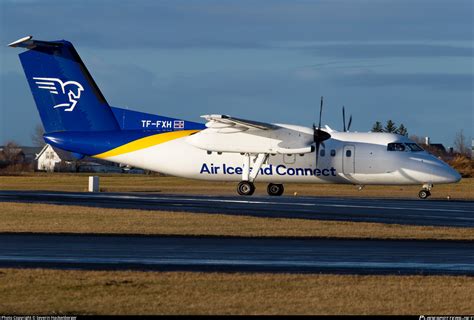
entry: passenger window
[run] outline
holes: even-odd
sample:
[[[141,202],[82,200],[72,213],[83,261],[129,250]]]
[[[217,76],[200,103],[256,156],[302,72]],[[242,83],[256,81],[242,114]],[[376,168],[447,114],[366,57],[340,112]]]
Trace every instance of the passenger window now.
[[[321,149],[323,150],[320,150],[320,156],[323,157],[325,156],[325,149]]]
[[[336,150],[332,149],[330,152],[330,154],[333,158],[336,154]]]
[[[346,150],[346,157],[351,157],[351,150]]]

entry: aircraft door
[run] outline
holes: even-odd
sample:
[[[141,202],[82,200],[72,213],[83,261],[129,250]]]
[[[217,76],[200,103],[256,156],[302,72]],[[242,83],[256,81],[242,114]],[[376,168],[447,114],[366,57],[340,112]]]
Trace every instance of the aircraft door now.
[[[355,173],[355,146],[353,145],[345,145],[343,149],[343,164],[342,162],[343,169],[343,173],[346,174],[351,174]]]

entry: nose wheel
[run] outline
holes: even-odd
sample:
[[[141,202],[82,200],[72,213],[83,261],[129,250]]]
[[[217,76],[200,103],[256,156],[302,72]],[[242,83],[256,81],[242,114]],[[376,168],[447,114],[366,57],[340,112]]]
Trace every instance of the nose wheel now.
[[[237,191],[239,195],[249,196],[253,194],[255,191],[255,187],[254,183],[247,181],[242,181],[238,184],[237,189]]]
[[[284,190],[283,184],[274,184],[270,183],[267,188],[267,193],[271,196],[280,196],[283,194]]]
[[[420,199],[424,199],[428,198],[431,194],[432,193],[428,190],[422,189],[424,190],[420,190],[418,195]]]
[[[424,184],[422,188],[422,190],[420,190],[418,195],[420,199],[424,199],[428,198],[431,194],[430,190],[434,187],[433,186],[432,184]]]

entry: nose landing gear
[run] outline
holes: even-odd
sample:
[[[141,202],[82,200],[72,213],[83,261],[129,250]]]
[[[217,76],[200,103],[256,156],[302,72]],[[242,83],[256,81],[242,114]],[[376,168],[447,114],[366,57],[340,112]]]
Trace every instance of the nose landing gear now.
[[[276,184],[270,183],[267,188],[267,193],[271,196],[280,196],[283,194],[284,190],[283,184]]]
[[[431,194],[431,192],[430,192],[433,186],[432,184],[424,184],[422,188],[422,190],[420,190],[418,195],[420,199],[424,199],[428,198]]]
[[[420,199],[424,199],[428,198],[431,194],[429,190],[425,190],[423,189],[421,190],[420,190],[418,195]]]

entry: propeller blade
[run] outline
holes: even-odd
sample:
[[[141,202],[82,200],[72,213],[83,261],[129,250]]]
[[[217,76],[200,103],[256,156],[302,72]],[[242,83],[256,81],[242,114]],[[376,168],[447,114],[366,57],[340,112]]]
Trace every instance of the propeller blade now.
[[[343,121],[343,131],[346,132],[345,112],[345,108],[344,105],[342,109]]]
[[[320,111],[319,120],[318,131],[321,127],[322,116],[323,102],[323,96],[321,96],[320,105]]]
[[[321,96],[320,108],[319,121],[318,127],[317,128],[314,122],[313,125],[313,139],[315,143],[316,149],[316,167],[318,166],[319,152],[321,143],[324,147],[323,141],[324,141],[330,138],[332,136],[327,132],[326,131],[319,129],[321,128],[322,118],[323,100],[323,96]]]
[[[352,114],[349,119],[348,128],[347,126],[347,131],[351,130],[350,129],[350,128],[352,121]]]

